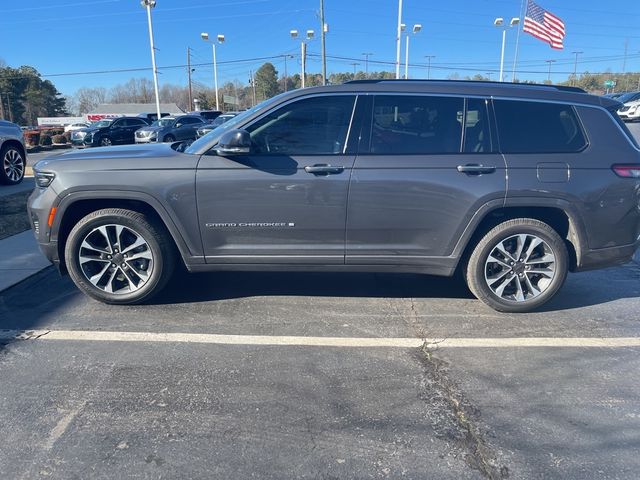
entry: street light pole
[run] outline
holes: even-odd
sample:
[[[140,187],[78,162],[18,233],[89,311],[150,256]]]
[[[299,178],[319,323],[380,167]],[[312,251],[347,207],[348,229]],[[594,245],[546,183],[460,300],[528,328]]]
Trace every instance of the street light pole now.
[[[427,55],[424,57],[428,59],[428,66],[427,79],[430,79],[430,73],[431,63],[431,59],[437,57],[434,55]]]
[[[573,76],[573,80],[572,85],[573,83],[574,87],[577,82],[577,71],[578,55],[583,53],[583,51],[573,51],[575,52],[571,52],[575,55],[574,69]]]
[[[225,36],[221,34],[218,34],[215,40],[209,40],[209,34],[206,32],[202,32],[201,35],[202,40],[206,41],[211,43],[212,47],[213,61],[213,69],[214,85],[216,106],[216,110],[220,110],[219,105],[218,83],[217,70],[216,40],[220,45],[225,41]]]
[[[504,58],[506,39],[506,33],[507,29],[519,24],[520,19],[516,17],[512,18],[509,25],[505,25],[503,17],[499,17],[494,20],[494,26],[502,28],[502,38],[501,53],[500,66],[499,81],[502,82],[504,81]]]
[[[409,66],[409,48],[410,34],[408,33],[406,34],[405,65],[405,69],[404,78],[407,79],[409,78],[408,74]],[[413,34],[417,34],[421,30],[422,26],[421,24],[414,24],[412,31]],[[401,30],[404,30],[405,27],[404,24],[401,26]]]
[[[400,79],[400,60],[401,44],[402,22],[402,0],[398,0],[398,18],[397,25],[396,48],[396,79]]]
[[[326,61],[325,40],[326,26],[324,16],[324,0],[320,0],[320,10],[321,32],[321,46],[322,68],[322,79],[323,85],[326,85]]]
[[[156,4],[156,0],[141,0],[141,6],[146,9],[147,13],[151,55],[153,75],[156,106],[157,118],[160,119],[161,117],[160,107],[158,86],[157,71],[155,55],[155,51],[153,31],[152,23],[151,10]]]
[[[301,42],[301,88],[305,88],[306,66],[306,48],[307,46],[304,38]],[[306,40],[310,40],[313,39],[315,33],[314,30],[306,30]],[[291,30],[290,33],[291,38],[295,40],[298,36],[298,30]]]

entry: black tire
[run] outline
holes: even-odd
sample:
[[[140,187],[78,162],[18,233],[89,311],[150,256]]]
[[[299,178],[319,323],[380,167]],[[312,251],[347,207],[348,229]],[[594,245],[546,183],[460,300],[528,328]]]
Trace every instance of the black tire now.
[[[99,145],[104,147],[105,146],[112,146],[113,144],[111,139],[107,136],[102,136],[99,141]]]
[[[75,284],[82,292],[95,299],[108,304],[138,304],[148,300],[162,290],[174,271],[176,259],[175,245],[164,227],[153,219],[138,212],[123,209],[107,208],[90,213],[79,221],[70,232],[65,245],[65,262],[70,275]],[[91,239],[91,235],[101,235],[97,227],[103,227],[104,231],[115,232],[115,225],[124,227],[123,231],[125,236],[141,237],[144,242],[143,253],[149,252],[152,259],[144,268],[144,260],[126,260],[122,258],[127,248],[121,235],[115,236],[114,249],[110,239],[108,246],[102,248],[105,253],[111,252],[110,260],[98,259],[94,262],[86,262],[82,266],[80,259],[81,247],[86,239]],[[101,270],[104,274],[95,286],[89,279],[89,275],[103,268],[103,264],[107,270]],[[128,284],[128,290],[122,287],[113,293],[105,290],[109,287],[98,283],[108,283],[113,292],[114,281],[116,286]],[[143,285],[133,285],[131,278],[143,279]],[[88,254],[87,248],[82,248],[85,261]],[[149,276],[145,280],[139,273],[145,273]],[[132,265],[139,261],[137,271]],[[121,262],[122,268],[118,268],[115,262]],[[104,282],[104,275],[111,278]],[[120,249],[125,249],[116,257]],[[137,289],[132,291],[132,286]]]
[[[168,143],[169,142],[174,142],[176,139],[173,135],[169,134],[164,137],[163,141]]]
[[[493,309],[502,312],[519,313],[531,311],[541,306],[552,298],[562,286],[566,278],[568,270],[568,252],[564,241],[551,226],[538,220],[529,218],[518,218],[501,223],[486,234],[475,247],[466,266],[465,276],[468,287],[475,296]],[[545,266],[540,268],[550,269],[552,263],[555,269],[551,279],[546,275],[537,275],[534,267],[521,260],[527,252],[522,252],[513,264],[507,259],[504,267],[501,263],[490,261],[488,265],[489,256],[499,246],[515,244],[517,235],[525,235],[530,247],[533,243],[532,237],[543,241],[531,254],[531,263]],[[491,285],[506,284],[502,292],[502,296],[492,290],[489,284],[492,279],[496,282]],[[540,260],[546,258],[547,253],[553,254],[554,262],[541,263]],[[487,278],[490,269],[497,267],[501,269],[491,278]],[[508,298],[511,290],[514,298]],[[537,284],[532,289],[529,285]],[[538,293],[534,293],[542,285]],[[540,255],[536,260],[535,255]],[[518,294],[522,299],[517,299]],[[538,252],[548,252],[543,254]]]
[[[26,158],[22,151],[17,147],[13,145],[4,145],[0,150],[0,183],[7,185],[15,185],[21,183],[24,177],[26,166]]]

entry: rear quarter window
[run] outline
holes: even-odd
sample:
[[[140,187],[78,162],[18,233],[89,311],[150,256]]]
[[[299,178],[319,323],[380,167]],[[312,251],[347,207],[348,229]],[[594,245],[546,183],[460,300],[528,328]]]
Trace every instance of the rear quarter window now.
[[[502,153],[575,153],[584,149],[588,145],[580,122],[574,108],[570,105],[550,103],[504,100],[495,100],[494,104],[500,145]]]

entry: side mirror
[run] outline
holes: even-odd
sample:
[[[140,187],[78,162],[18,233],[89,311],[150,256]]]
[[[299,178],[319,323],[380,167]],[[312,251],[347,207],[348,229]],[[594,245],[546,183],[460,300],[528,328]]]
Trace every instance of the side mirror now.
[[[215,149],[216,153],[221,156],[245,154],[249,154],[251,149],[251,139],[249,134],[246,130],[236,129],[224,133],[221,137]]]

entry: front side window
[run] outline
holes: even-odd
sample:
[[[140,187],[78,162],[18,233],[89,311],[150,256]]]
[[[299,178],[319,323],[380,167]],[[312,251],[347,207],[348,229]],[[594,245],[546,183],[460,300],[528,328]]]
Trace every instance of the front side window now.
[[[464,108],[464,99],[455,97],[449,97],[398,95],[378,95],[374,99],[370,152],[374,154],[436,154],[459,153],[461,149],[462,131],[462,120]]]
[[[503,100],[495,100],[494,106],[498,128],[498,134],[502,153],[568,153],[579,152],[586,146],[587,142],[573,107],[565,104]]]
[[[299,100],[284,106],[266,115],[246,129],[251,135],[253,153],[262,154],[295,155],[330,155],[343,153],[356,96],[350,95],[337,95],[335,96],[321,96]]]

